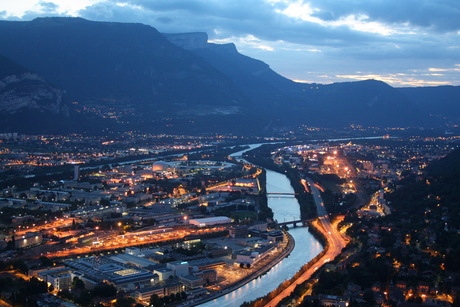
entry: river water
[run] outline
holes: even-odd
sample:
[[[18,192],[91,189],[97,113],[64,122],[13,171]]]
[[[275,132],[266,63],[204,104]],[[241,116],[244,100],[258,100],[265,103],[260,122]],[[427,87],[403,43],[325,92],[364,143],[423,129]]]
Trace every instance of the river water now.
[[[312,259],[321,252],[322,246],[305,227],[300,227],[296,228],[291,228],[289,232],[295,240],[295,247],[289,256],[280,262],[264,275],[248,283],[242,287],[226,295],[199,306],[239,306],[246,301],[250,301],[267,294],[271,291],[277,288],[280,283],[292,277],[301,267]],[[274,213],[274,218],[280,222],[300,219],[300,207],[295,197],[290,197],[283,196],[279,197],[268,197],[268,204]],[[273,171],[267,170],[267,193],[294,193],[289,181],[285,175]],[[232,156],[241,156],[244,151],[233,153]],[[248,150],[255,148],[262,144],[253,144]]]

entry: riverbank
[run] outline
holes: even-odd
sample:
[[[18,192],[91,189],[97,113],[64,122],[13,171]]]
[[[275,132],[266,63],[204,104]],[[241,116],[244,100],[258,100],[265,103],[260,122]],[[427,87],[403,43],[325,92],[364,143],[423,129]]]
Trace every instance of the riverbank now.
[[[287,232],[283,232],[284,236],[283,240],[287,243],[286,244],[281,252],[275,257],[262,265],[255,265],[260,267],[256,269],[252,272],[237,282],[226,288],[217,292],[211,294],[207,296],[191,300],[180,305],[181,306],[194,306],[208,302],[218,298],[227,294],[237,289],[267,273],[269,271],[276,265],[289,255],[293,250],[295,246],[295,241],[293,237]]]

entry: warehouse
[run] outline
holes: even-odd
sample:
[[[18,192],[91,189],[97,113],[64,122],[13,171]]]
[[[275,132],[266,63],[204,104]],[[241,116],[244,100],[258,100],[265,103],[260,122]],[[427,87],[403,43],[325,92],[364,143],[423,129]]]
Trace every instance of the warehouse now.
[[[233,222],[230,218],[223,216],[215,216],[217,217],[213,217],[198,219],[190,219],[189,222],[191,225],[195,225],[201,227],[211,226],[221,224],[228,224]]]

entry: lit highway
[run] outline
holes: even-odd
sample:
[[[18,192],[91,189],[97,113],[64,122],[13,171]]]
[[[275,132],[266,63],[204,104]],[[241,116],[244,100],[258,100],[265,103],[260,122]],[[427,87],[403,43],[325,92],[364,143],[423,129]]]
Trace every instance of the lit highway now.
[[[326,237],[329,246],[323,256],[319,258],[316,262],[295,281],[265,306],[276,307],[280,302],[280,301],[292,293],[297,285],[302,283],[309,279],[317,269],[318,269],[324,264],[332,260],[341,253],[342,249],[346,246],[347,240],[337,229],[338,220],[332,225],[321,197],[320,191],[313,181],[308,177],[306,181],[314,198],[317,210],[318,219],[313,222],[314,226]]]

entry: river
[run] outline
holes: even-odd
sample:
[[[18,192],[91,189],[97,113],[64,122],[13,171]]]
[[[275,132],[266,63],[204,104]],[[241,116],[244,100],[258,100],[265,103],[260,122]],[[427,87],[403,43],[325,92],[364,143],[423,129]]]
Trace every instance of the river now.
[[[264,275],[250,282],[236,290],[226,295],[206,303],[199,306],[239,306],[246,301],[250,301],[267,294],[271,291],[277,288],[280,283],[292,277],[301,267],[312,259],[321,252],[322,246],[305,227],[299,227],[297,228],[291,228],[289,232],[295,240],[295,247],[289,256],[280,262]],[[268,206],[273,210],[274,218],[280,222],[300,219],[300,208],[296,198],[286,197],[268,197]],[[267,170],[267,193],[294,193],[289,181],[285,175],[273,171]],[[237,157],[242,155],[245,151],[253,149],[262,144],[252,144],[250,148],[243,151],[237,152],[231,155]]]

